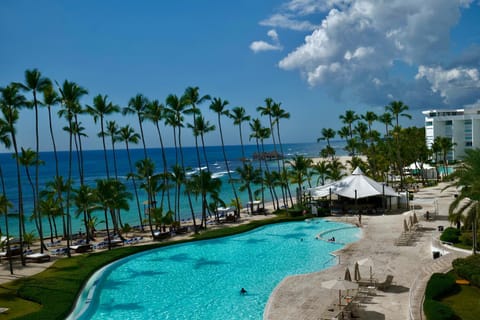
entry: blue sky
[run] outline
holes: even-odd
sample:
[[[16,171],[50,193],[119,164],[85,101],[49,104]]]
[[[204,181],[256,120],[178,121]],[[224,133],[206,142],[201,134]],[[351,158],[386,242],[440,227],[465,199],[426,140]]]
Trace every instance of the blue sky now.
[[[460,0],[393,0],[389,1],[357,0],[250,0],[234,1],[212,0],[138,1],[31,1],[5,0],[0,3],[0,35],[2,42],[0,53],[0,87],[15,81],[22,81],[25,69],[38,68],[44,75],[59,82],[74,81],[89,90],[89,95],[81,102],[91,104],[93,97],[99,93],[108,95],[114,103],[124,107],[137,92],[162,102],[170,94],[181,95],[187,86],[198,86],[201,93],[228,100],[230,107],[243,106],[250,115],[257,116],[255,109],[268,97],[272,98],[291,114],[291,118],[281,123],[284,142],[315,142],[323,127],[338,129],[342,126],[338,117],[350,108],[361,114],[369,110],[382,114],[385,105],[394,100],[401,100],[410,107],[411,120],[403,125],[424,125],[421,110],[478,106],[480,97],[480,9],[478,1]],[[33,126],[33,112],[23,111],[19,128],[32,128],[19,130],[20,145],[34,147]],[[100,141],[95,137],[99,129],[86,117],[81,120],[91,138],[85,142],[86,148],[100,148]],[[226,144],[239,144],[237,132],[228,119],[223,121]],[[50,149],[44,112],[42,120],[41,150]],[[134,117],[117,116],[108,118],[122,125],[129,123],[136,127]],[[57,135],[63,148],[67,148],[67,139],[60,129],[66,124],[57,120]],[[154,129],[149,127],[147,145],[158,146]],[[220,144],[217,133],[206,136],[207,144]],[[208,119],[215,124],[215,118],[204,103],[201,107]],[[194,143],[189,133],[185,138],[186,146]],[[171,128],[164,132],[167,141],[171,141]]]

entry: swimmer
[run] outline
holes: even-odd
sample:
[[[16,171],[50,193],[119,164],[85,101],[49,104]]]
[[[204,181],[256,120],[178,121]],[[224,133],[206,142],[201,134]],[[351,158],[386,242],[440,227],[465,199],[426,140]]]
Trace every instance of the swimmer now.
[[[241,288],[240,293],[242,295],[244,295],[248,292],[243,288]]]

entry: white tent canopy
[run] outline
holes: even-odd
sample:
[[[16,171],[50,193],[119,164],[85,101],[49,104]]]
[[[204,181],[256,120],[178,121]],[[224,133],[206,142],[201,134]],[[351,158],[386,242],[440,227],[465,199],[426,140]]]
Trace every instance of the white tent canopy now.
[[[338,181],[306,190],[314,197],[324,197],[332,193],[344,197],[352,199],[358,199],[376,196],[382,196],[382,195],[394,197],[400,196],[390,187],[377,182],[369,177],[365,176],[361,169],[357,167],[350,176],[348,176]]]

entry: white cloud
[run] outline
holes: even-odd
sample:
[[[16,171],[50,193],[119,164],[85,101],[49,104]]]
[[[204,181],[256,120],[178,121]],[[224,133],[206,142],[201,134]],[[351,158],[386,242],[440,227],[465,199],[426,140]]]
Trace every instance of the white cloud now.
[[[281,46],[276,45],[268,43],[264,41],[253,41],[250,45],[250,49],[256,53],[258,52],[265,51],[281,50],[282,49]]]
[[[264,41],[253,41],[250,45],[250,49],[256,53],[259,52],[263,51],[267,51],[282,50],[283,48],[280,43],[278,33],[273,29],[272,29],[267,32],[267,36],[271,39],[272,43],[271,43]]]
[[[266,19],[260,22],[260,25],[271,27],[283,28],[288,29],[299,31],[309,31],[313,30],[317,27],[308,21],[304,21],[293,19],[286,14],[275,14]]]
[[[478,69],[474,68],[468,68],[460,67],[448,69],[444,69],[441,67],[428,67],[423,65],[418,68],[418,72],[415,78],[418,79],[425,78],[431,85],[431,90],[436,93],[439,93],[446,103],[458,103],[457,99],[461,99],[468,95],[477,95],[480,88],[480,74]]]
[[[379,97],[396,96],[422,97],[416,90],[429,90],[429,85],[414,83],[415,79],[393,72],[391,67],[404,65],[411,68],[417,66],[430,66],[434,63],[447,63],[446,59],[450,44],[450,31],[460,20],[460,8],[469,6],[473,0],[391,0],[387,1],[365,0],[290,0],[282,7],[285,11],[271,16],[267,21],[274,25],[297,30],[310,30],[306,27],[300,28],[300,23],[310,14],[318,20],[305,25],[316,26],[312,32],[305,36],[304,42],[278,62],[279,67],[286,70],[298,70],[305,78],[311,86],[321,85],[333,92],[343,92],[347,87],[350,92],[358,93],[358,99],[368,103]],[[437,88],[436,94],[444,94],[444,101],[458,101],[459,96],[452,100],[446,97],[455,94],[450,90],[443,90],[441,83],[431,83],[431,88]],[[421,81],[433,82],[434,76],[424,76]],[[319,22],[318,12],[327,12]],[[463,70],[464,76],[469,75]]]

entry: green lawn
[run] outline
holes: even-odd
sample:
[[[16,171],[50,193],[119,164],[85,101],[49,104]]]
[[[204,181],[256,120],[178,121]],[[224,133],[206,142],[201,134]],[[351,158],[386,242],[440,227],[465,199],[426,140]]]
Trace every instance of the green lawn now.
[[[465,285],[461,285],[460,290],[457,294],[445,298],[440,301],[449,306],[454,310],[456,314],[460,316],[462,320],[475,320],[479,319],[480,311],[480,288],[473,286]]]
[[[0,314],[0,320],[7,319],[30,319],[34,320],[41,319],[63,319],[70,313],[74,302],[83,285],[94,272],[104,265],[132,254],[147,250],[181,242],[162,242],[149,245],[124,247],[108,251],[96,253],[90,253],[58,260],[51,267],[36,275],[28,278],[23,278],[0,286],[0,307],[6,307],[10,309],[8,313]],[[203,232],[195,236],[193,240],[182,240],[185,242],[220,237],[251,230],[257,227],[267,224],[288,221],[302,220],[307,217],[288,218],[283,215],[279,215],[271,219],[255,221],[242,225]]]

